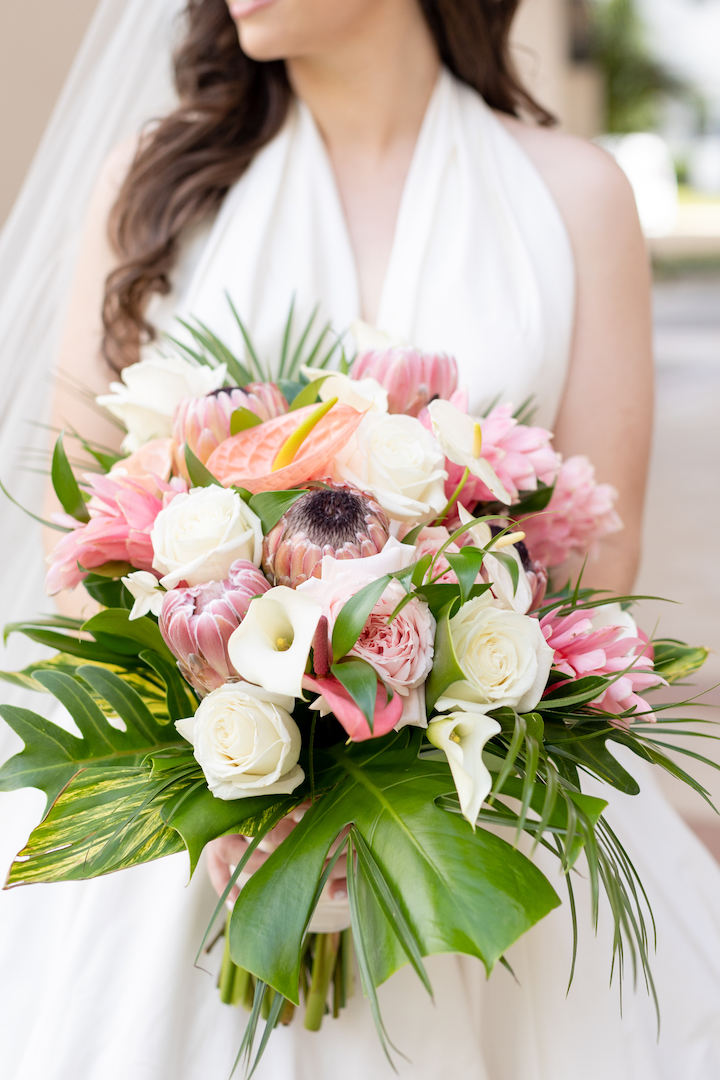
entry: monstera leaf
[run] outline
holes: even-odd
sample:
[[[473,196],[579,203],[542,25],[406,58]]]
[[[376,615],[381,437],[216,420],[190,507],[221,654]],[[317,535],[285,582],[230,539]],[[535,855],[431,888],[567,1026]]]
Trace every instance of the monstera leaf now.
[[[151,769],[140,767],[149,754],[165,748],[187,747],[172,723],[159,723],[137,691],[116,672],[100,666],[86,664],[76,669],[75,675],[49,667],[35,672],[33,679],[65,706],[82,733],[80,738],[30,710],[0,704],[0,713],[26,744],[24,749],[0,768],[0,791],[35,786],[47,795],[46,817],[11,870],[10,882],[56,880],[90,876],[181,849],[183,845],[177,831],[167,828],[160,815],[165,802],[198,778],[198,769],[187,748],[186,760],[169,774],[155,780]],[[111,724],[96,700],[102,699],[108,712],[122,720],[124,731]]]
[[[416,948],[418,957],[448,951],[478,956],[489,972],[508,947],[560,902],[544,875],[511,845],[482,829],[474,831],[464,819],[437,806],[435,800],[455,792],[453,780],[445,762],[418,759],[420,734],[408,735],[406,730],[381,740],[333,749],[327,755],[343,778],[313,805],[296,828],[243,889],[229,924],[232,960],[297,1004],[302,941],[317,898],[318,886],[331,845],[348,825],[359,834],[366,879],[377,871],[383,886],[377,885],[378,906],[360,904],[360,926],[355,928],[356,938],[387,943],[387,933],[372,938],[380,916],[391,902],[398,907],[400,934],[407,939],[403,948],[375,947],[370,963],[376,985],[389,977]]]

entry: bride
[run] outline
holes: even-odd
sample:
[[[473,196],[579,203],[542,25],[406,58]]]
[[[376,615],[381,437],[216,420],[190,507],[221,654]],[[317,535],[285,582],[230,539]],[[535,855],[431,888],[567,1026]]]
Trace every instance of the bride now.
[[[261,353],[273,355],[293,295],[300,325],[316,305],[338,331],[361,319],[395,340],[454,353],[476,415],[498,395],[517,404],[533,394],[539,423],[554,429],[559,451],[589,455],[601,480],[616,485],[625,530],[608,540],[584,580],[623,593],[631,590],[639,558],[643,494],[651,427],[652,371],[647,258],[629,185],[603,151],[550,129],[547,115],[519,84],[508,58],[508,32],[519,0],[191,0],[175,67],[180,107],[109,155],[89,204],[58,362],[65,381],[103,393],[115,372],[149,354],[159,331],[177,334],[177,317],[195,316],[240,350],[225,292],[242,314]],[[517,981],[500,969],[486,982],[479,963],[466,957],[431,957],[434,1005],[406,968],[380,990],[386,1027],[403,1054],[397,1069],[411,1080],[605,1080],[720,1079],[720,876],[711,859],[660,796],[650,776],[632,761],[644,792],[636,800],[614,792],[608,815],[639,871],[655,909],[659,944],[654,966],[664,1026],[658,1043],[654,1010],[642,987],[625,986],[623,1018],[615,988],[610,990],[611,925],[602,916],[597,940],[581,907],[577,979],[566,997],[573,932],[564,907],[519,941],[509,956]],[[192,961],[215,897],[202,867],[186,889],[187,862],[174,857],[95,881],[15,891],[3,897],[1,1041],[8,1080],[213,1080],[230,1074],[245,1016],[219,1003],[212,978]],[[341,1073],[350,1080],[389,1075],[366,1004],[357,993],[344,1015],[315,1036],[297,1025],[275,1032],[256,1075],[267,1080],[320,1080]],[[105,44],[120,103],[131,71],[139,72],[134,47],[160,64],[160,50],[146,48],[160,9],[177,9],[172,0],[132,2],[134,36]],[[119,436],[75,397],[59,394],[54,421],[111,447]],[[244,842],[229,836],[210,844],[206,866],[220,892]],[[32,807],[16,802],[14,833],[29,829]]]

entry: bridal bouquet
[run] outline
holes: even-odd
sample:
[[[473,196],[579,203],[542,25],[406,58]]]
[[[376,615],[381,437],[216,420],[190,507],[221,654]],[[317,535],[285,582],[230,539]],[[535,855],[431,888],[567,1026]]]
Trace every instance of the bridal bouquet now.
[[[644,694],[697,670],[707,654],[672,641],[648,641],[627,610],[632,598],[611,599],[582,587],[548,593],[548,571],[619,527],[612,488],[597,484],[587,459],[560,460],[548,432],[531,424],[528,409],[497,404],[481,417],[471,416],[452,358],[389,345],[364,351],[330,372],[321,334],[311,349],[309,324],[292,352],[290,318],[272,382],[238,319],[248,350],[244,364],[202,325],[187,324],[191,343],[129,367],[100,402],[126,429],[123,457],[78,437],[97,467],[76,477],[60,435],[53,454],[52,481],[64,510],[51,524],[63,533],[49,559],[48,592],[84,585],[101,609],[86,622],[56,616],[8,627],[56,650],[53,656],[3,678],[58,698],[81,734],[23,708],[0,706],[26,748],[0,769],[0,788],[37,787],[47,793],[47,813],[10,869],[7,886],[94,877],[187,849],[192,871],[208,841],[237,832],[250,841],[215,912],[217,917],[236,882],[243,886],[227,920],[220,986],[223,1001],[246,1004],[251,1012],[242,1049],[249,1057],[261,1016],[266,1019],[260,1054],[273,1027],[304,1001],[306,1026],[318,1029],[325,1012],[339,1013],[352,986],[353,954],[382,1039],[386,1040],[375,988],[408,961],[430,991],[423,957],[447,951],[475,955],[490,973],[512,944],[560,902],[555,885],[566,887],[573,906],[573,870],[584,856],[596,916],[603,888],[616,923],[615,947],[621,968],[624,949],[648,971],[645,900],[633,868],[603,815],[605,801],[582,792],[587,775],[632,795],[639,788],[608,747],[617,743],[702,790],[665,752],[672,727],[661,724]],[[242,873],[253,851],[283,818],[295,825],[253,876]],[[538,844],[558,858],[558,879],[551,883],[530,858]],[[328,897],[329,876],[344,859],[348,900]]]

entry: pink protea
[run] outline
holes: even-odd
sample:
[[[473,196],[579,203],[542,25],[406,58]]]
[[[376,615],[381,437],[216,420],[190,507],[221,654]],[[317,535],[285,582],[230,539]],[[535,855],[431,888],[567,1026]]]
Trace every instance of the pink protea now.
[[[250,562],[238,560],[231,565],[227,580],[171,590],[165,596],[159,620],[159,627],[166,643],[178,661],[178,666],[185,679],[203,696],[239,675],[229,660],[227,645],[230,637],[246,614],[252,598],[269,590],[270,585],[262,573]]]
[[[177,470],[185,475],[184,447],[186,443],[202,463],[206,463],[213,451],[230,436],[230,425],[232,413],[237,409],[244,408],[258,416],[263,422],[288,412],[288,405],[284,396],[274,383],[250,383],[245,388],[221,389],[201,398],[185,398],[176,408],[173,419],[173,440]]]
[[[605,711],[619,716],[610,722],[626,728],[631,718],[618,715],[633,710],[644,723],[655,720],[650,704],[638,693],[665,683],[654,671],[653,651],[646,636],[638,629],[632,617],[612,607],[575,611],[563,617],[551,612],[540,623],[546,640],[555,653],[553,667],[573,679],[594,676],[618,677],[593,703]]]
[[[371,495],[360,491],[347,484],[326,479],[321,487],[313,489],[296,501],[264,538],[262,567],[274,584],[295,588],[312,576],[320,577],[322,557],[329,556],[339,559],[359,559],[378,554],[389,539],[389,522],[384,511]]]
[[[482,433],[481,457],[487,460],[515,503],[520,492],[537,491],[538,481],[550,485],[554,482],[560,467],[560,458],[552,446],[552,434],[543,428],[520,425],[512,415],[512,403],[495,407],[486,417],[479,419]],[[493,495],[480,479],[470,476],[459,499],[466,507],[473,507],[476,503],[493,501]],[[448,475],[445,489],[449,499],[456,489],[465,470],[458,465],[446,460]],[[455,400],[456,407],[462,406]]]
[[[458,379],[457,364],[454,358],[444,354],[425,353],[410,347],[391,347],[361,354],[354,361],[350,374],[353,379],[373,378],[388,391],[388,409],[390,413],[418,416],[422,409],[434,398],[449,399],[456,389]]]
[[[46,560],[51,564],[46,579],[46,590],[51,596],[61,590],[73,588],[87,576],[80,566],[87,570],[112,562],[129,562],[135,569],[152,571],[153,551],[150,535],[157,515],[179,492],[187,490],[185,482],[177,478],[168,483],[155,478],[154,488],[144,481],[115,472],[106,476],[86,475],[84,479],[91,498],[87,505],[91,520],[84,524],[73,522],[72,531],[62,538]],[[63,524],[73,520],[64,515]]]
[[[622,522],[614,508],[618,493],[612,485],[596,483],[595,470],[586,457],[579,455],[568,459],[561,466],[552,497],[545,511],[538,515],[521,518],[527,546],[533,558],[549,568],[562,565],[573,551],[582,554],[595,552],[600,539],[623,528]]]

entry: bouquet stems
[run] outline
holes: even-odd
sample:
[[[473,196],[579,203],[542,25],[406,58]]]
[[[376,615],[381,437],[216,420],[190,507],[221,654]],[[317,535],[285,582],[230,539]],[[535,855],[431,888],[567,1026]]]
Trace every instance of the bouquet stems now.
[[[328,992],[331,980],[335,970],[340,942],[340,933],[320,934],[315,935],[313,962],[311,981],[309,992],[306,998],[306,1011],[304,1025],[307,1030],[316,1031],[320,1029],[327,1005]]]
[[[352,934],[350,929],[340,932],[308,935],[300,985],[305,1003],[304,1028],[313,1031],[320,1030],[325,1013],[331,1012],[334,1018],[338,1017],[354,990],[354,980]],[[229,935],[226,925],[224,949],[218,980],[220,999],[224,1004],[241,1007],[248,1012],[252,1011],[255,989],[255,978],[251,973],[235,964],[230,956]],[[293,1021],[295,1007],[292,1002],[286,1001],[279,1018],[279,1024],[288,1025]],[[266,1021],[276,992],[269,986],[263,1000],[261,1015]]]

